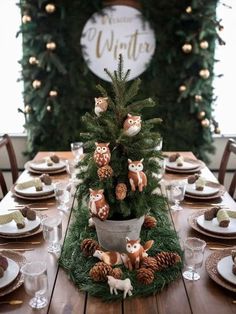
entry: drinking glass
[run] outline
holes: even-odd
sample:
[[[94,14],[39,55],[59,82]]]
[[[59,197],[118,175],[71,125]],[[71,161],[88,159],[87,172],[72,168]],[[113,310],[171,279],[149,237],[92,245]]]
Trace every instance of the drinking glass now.
[[[70,176],[70,179],[72,182],[74,178],[75,180],[76,174],[76,164],[75,160],[68,160],[64,161],[66,162],[66,170],[69,176]]]
[[[46,263],[41,261],[33,261],[35,262],[30,262],[25,264],[21,269],[24,279],[24,287],[27,294],[34,297],[29,301],[29,305],[33,308],[36,309],[40,309],[45,307],[48,303],[47,293],[48,287],[47,270]]]
[[[178,211],[183,209],[180,205],[180,200],[181,202],[184,198],[187,182],[184,180],[177,180],[179,181],[174,181],[170,183],[167,187],[168,197],[171,202],[174,202],[174,205],[170,206],[173,211]]]
[[[72,142],[71,145],[71,150],[74,156],[76,162],[79,162],[81,159],[83,155],[83,142]]]
[[[161,151],[162,149],[163,144],[163,140],[161,136],[158,144],[155,148],[156,151]]]
[[[59,204],[57,208],[62,211],[67,211],[68,209],[68,204],[70,200],[70,193],[68,190],[68,183],[64,182],[56,182],[58,183],[54,183],[54,189],[55,197]]]
[[[206,242],[198,238],[192,237],[190,237],[185,240],[184,245],[184,259],[187,270],[183,272],[183,277],[188,280],[194,281],[200,279],[200,274],[195,270],[198,269],[202,266],[205,247],[206,246]]]
[[[60,241],[62,237],[62,220],[61,216],[55,216],[53,217],[46,217],[42,222],[43,231],[43,235],[44,239],[48,242],[48,252],[53,253],[59,253],[61,249]]]

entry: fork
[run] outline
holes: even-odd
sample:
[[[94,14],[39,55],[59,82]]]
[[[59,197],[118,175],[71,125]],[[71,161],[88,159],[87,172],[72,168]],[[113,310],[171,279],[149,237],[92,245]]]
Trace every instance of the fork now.
[[[23,242],[17,241],[11,241],[13,242],[0,243],[0,247],[1,246],[12,244],[26,244],[37,245],[42,243],[39,241],[32,242],[22,241]]]

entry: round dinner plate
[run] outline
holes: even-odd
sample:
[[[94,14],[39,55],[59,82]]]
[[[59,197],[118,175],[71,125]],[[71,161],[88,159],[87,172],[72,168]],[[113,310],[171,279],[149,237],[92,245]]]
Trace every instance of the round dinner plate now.
[[[186,188],[186,192],[190,194],[201,196],[206,196],[213,195],[219,192],[219,188],[218,187],[214,187],[206,185],[205,185],[203,190],[201,191],[196,189],[195,183],[193,184],[187,184]]]
[[[4,273],[3,277],[0,278],[0,289],[4,288],[5,287],[15,280],[19,273],[19,271],[20,269],[18,264],[14,261],[13,260],[6,257],[8,261],[8,266]]]
[[[217,218],[213,218],[211,221],[205,220],[204,215],[200,215],[197,219],[197,222],[200,227],[210,232],[221,234],[236,234],[236,219],[234,218],[230,218],[230,223],[228,227],[224,228],[225,227],[220,227]]]
[[[230,254],[229,256],[223,257],[217,264],[217,270],[219,273],[223,278],[231,283],[236,285],[236,275],[233,274],[232,270],[233,262],[232,257]]]
[[[54,197],[55,197],[55,195],[54,191],[50,193],[43,195],[36,196],[32,195],[31,196],[27,195],[22,195],[16,192],[14,188],[14,186],[12,186],[11,189],[12,194],[16,197],[21,199],[34,201],[39,200],[48,199]]]
[[[196,169],[200,166],[198,165],[200,164],[192,162],[184,161],[182,166],[178,166],[176,162],[175,160],[175,162],[171,162],[168,160],[166,160],[166,167],[168,167],[170,169],[187,170],[191,170]]]
[[[0,225],[0,234],[4,234],[8,235],[15,234],[17,237],[18,233],[20,235],[33,230],[40,226],[40,222],[41,222],[39,217],[37,216],[36,215],[36,219],[31,221],[26,218],[24,218],[25,222],[25,227],[21,229],[18,229],[14,220],[6,224]]]
[[[14,187],[15,191],[16,192],[21,195],[26,196],[40,196],[50,194],[54,192],[54,187],[51,183],[51,185],[45,185],[43,182],[43,190],[40,191],[36,191],[35,186],[29,187],[24,189],[20,189],[17,187],[17,183]]]
[[[48,172],[50,171],[61,170],[61,169],[66,167],[66,165],[64,161],[62,160],[59,161],[59,163],[53,163],[53,165],[49,166],[46,164],[48,163],[43,160],[39,161],[33,161],[29,162],[29,166],[34,170],[42,171],[46,171]]]

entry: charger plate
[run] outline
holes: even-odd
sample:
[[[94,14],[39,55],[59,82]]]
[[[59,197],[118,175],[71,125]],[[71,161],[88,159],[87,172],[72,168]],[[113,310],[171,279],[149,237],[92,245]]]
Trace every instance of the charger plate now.
[[[0,226],[0,234],[3,235],[12,235],[16,236],[30,232],[31,232],[40,226],[41,221],[39,217],[37,215],[35,220],[29,220],[26,218],[24,218],[25,223],[25,227],[21,229],[18,229],[16,224],[15,221],[12,221],[8,223],[1,225]]]
[[[230,218],[230,222],[228,227],[224,228],[219,226],[219,223],[216,217],[209,221],[210,220],[205,220],[204,215],[204,214],[197,217],[197,222],[200,227],[208,232],[214,233],[222,235],[222,234],[225,235],[227,234],[232,235],[236,234],[236,218]]]
[[[39,200],[48,199],[54,197],[55,195],[54,191],[48,194],[44,195],[34,196],[30,196],[22,195],[16,192],[14,188],[14,186],[12,186],[11,189],[12,194],[16,197],[21,199],[34,201],[35,200]]]
[[[42,227],[41,225],[39,226],[33,230],[25,233],[14,235],[16,234],[1,234],[0,232],[0,238],[13,239],[25,238],[33,236],[38,234],[42,232]]]
[[[57,170],[51,170],[51,172],[48,168],[48,170],[38,170],[31,168],[30,163],[31,165],[31,161],[29,161],[25,163],[24,168],[29,172],[35,174],[42,174],[44,173],[52,175],[62,173],[66,171],[66,164],[64,167]]]
[[[199,167],[199,163],[198,160],[196,160],[188,158],[184,158],[184,161],[182,166],[178,166],[176,162],[177,161],[171,162],[167,159],[166,162],[166,167],[167,167],[172,170],[172,169],[175,170],[193,170],[197,169]]]
[[[19,272],[17,276],[14,281],[13,281],[5,287],[0,289],[0,297],[1,297],[12,292],[18,288],[23,284],[23,276],[21,272]],[[17,263],[20,269],[26,262],[26,258],[21,254],[20,253],[9,250],[1,250],[1,254]]]
[[[0,278],[0,289],[4,288],[5,287],[15,280],[19,273],[20,269],[18,263],[17,263],[13,260],[6,257],[8,262],[8,266],[6,270],[4,272],[3,277]]]
[[[218,189],[219,190],[215,193],[210,195],[202,195],[199,193],[200,194],[195,194],[189,193],[186,189],[185,196],[188,198],[199,200],[201,200],[205,201],[214,199],[219,198],[224,195],[225,191],[226,191],[224,186],[218,183],[207,181],[207,186]]]
[[[236,239],[236,234],[219,234],[213,233],[203,229],[198,225],[197,220],[198,217],[204,214],[204,211],[206,211],[206,209],[198,211],[195,213],[191,214],[188,218],[188,222],[190,226],[191,227],[198,232],[207,236],[214,238],[228,240]]]
[[[236,285],[229,282],[224,279],[219,273],[217,269],[217,266],[220,261],[225,257],[229,256],[231,253],[231,249],[227,249],[223,250],[214,252],[210,255],[208,257],[206,260],[205,265],[206,270],[210,278],[215,282],[226,289],[232,291],[232,292],[236,292]]]
[[[42,184],[43,190],[37,192],[34,186],[23,189],[19,189],[16,183],[13,187],[15,192],[20,195],[25,196],[32,197],[36,197],[48,195],[53,193],[54,192],[54,188],[53,184],[47,185],[43,184],[45,183]]]
[[[33,170],[40,171],[47,171],[51,172],[52,171],[61,170],[61,169],[66,167],[66,165],[64,161],[60,159],[61,160],[57,163],[54,163],[50,166],[48,166],[46,161],[43,159],[39,160],[33,161],[29,161],[29,165]]]
[[[230,255],[225,257],[224,257],[218,262],[217,266],[217,270],[220,275],[226,280],[232,284],[236,286],[236,275],[233,274],[232,269],[233,263],[232,256]]]

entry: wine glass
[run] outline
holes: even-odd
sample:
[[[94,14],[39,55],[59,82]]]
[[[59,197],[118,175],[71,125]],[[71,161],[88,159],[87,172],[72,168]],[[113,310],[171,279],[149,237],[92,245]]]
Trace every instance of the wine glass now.
[[[184,180],[179,180],[171,182],[167,187],[167,190],[169,198],[170,201],[175,203],[171,207],[171,209],[174,211],[178,211],[183,209],[180,205],[180,200],[181,202],[184,198],[187,182]]]
[[[60,253],[61,248],[60,241],[62,237],[62,218],[59,216],[56,216],[52,217],[46,217],[42,222],[43,231],[43,235],[44,239],[48,242],[48,252],[58,254],[56,253]]]
[[[62,211],[67,211],[68,209],[68,204],[70,200],[70,193],[68,189],[68,183],[64,182],[56,182],[58,183],[54,183],[54,189],[55,197],[59,204],[57,208]]]
[[[184,245],[184,256],[185,264],[187,268],[187,270],[183,272],[183,277],[188,280],[194,281],[200,279],[200,275],[199,274],[196,270],[202,266],[205,247],[206,247],[206,242],[198,238],[192,237],[190,237],[185,240]]]
[[[27,294],[34,297],[29,301],[29,305],[33,308],[36,309],[40,309],[45,307],[48,303],[47,292],[48,288],[48,284],[47,271],[46,263],[41,261],[35,261],[27,263],[21,268],[21,269],[24,279],[24,287]]]
[[[79,162],[81,159],[83,155],[83,142],[72,142],[71,145],[71,150],[74,156],[76,162]]]

